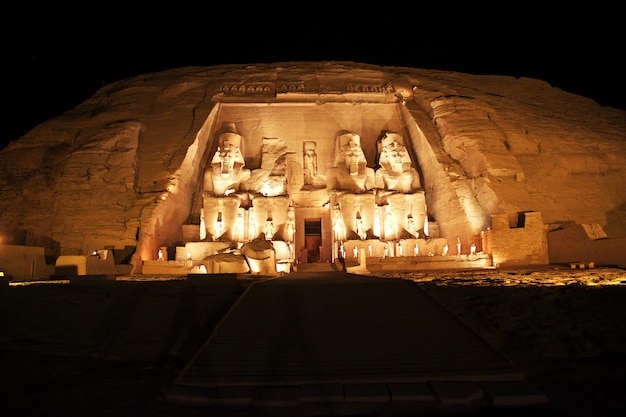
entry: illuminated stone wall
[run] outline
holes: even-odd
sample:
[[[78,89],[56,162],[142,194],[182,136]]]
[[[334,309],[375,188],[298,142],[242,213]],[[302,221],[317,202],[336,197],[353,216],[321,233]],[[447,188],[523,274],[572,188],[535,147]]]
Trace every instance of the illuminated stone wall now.
[[[491,246],[494,266],[503,267],[530,265],[547,265],[549,261],[548,252],[547,231],[548,227],[544,224],[541,213],[535,212],[520,213],[522,224],[510,226],[508,214],[492,215]]]
[[[595,265],[615,265],[626,269],[626,238],[616,239],[611,239],[605,234],[592,233],[590,229],[598,229],[599,225],[576,224],[578,225],[571,225],[549,232],[547,236],[550,249],[550,262],[557,264],[567,264],[572,263],[589,265],[591,262]]]

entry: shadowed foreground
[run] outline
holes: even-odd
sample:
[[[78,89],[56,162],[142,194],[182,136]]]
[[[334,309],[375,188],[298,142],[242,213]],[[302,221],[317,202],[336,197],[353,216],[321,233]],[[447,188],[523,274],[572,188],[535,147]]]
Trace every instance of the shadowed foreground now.
[[[214,327],[249,285],[249,280],[213,279],[199,284],[189,281],[145,282],[119,282],[96,285],[36,285],[2,288],[0,309],[1,389],[3,398],[0,408],[1,415],[79,416],[173,416],[250,415],[250,411],[236,408],[196,407],[167,399],[193,368],[193,359],[210,336]],[[624,408],[620,395],[624,388],[626,334],[624,327],[626,312],[620,307],[626,294],[623,287],[584,287],[580,286],[542,287],[461,285],[457,279],[455,285],[443,285],[439,282],[405,283],[431,296],[480,335],[481,339],[512,360],[525,379],[549,398],[549,404],[532,411],[536,415],[618,415]],[[368,302],[354,311],[354,317],[367,317],[379,334],[388,331],[383,323],[377,323],[375,311],[386,308],[385,299],[373,293],[358,295],[364,288],[349,292],[351,297],[365,296]],[[401,349],[420,341],[409,333],[406,338],[382,346],[378,361],[355,357],[343,363],[361,366],[370,363],[380,367]],[[308,317],[280,313],[289,305],[276,303],[275,317],[283,326],[267,326],[268,332],[291,328]],[[347,317],[332,322],[338,338],[347,331],[367,339],[368,326],[349,326]],[[295,350],[288,340],[278,338],[279,346],[296,361],[305,349],[320,349],[314,339]],[[397,313],[408,308],[407,320],[420,320],[419,306],[403,305],[393,296],[388,308]],[[349,295],[338,292],[336,301],[321,293],[316,303],[335,304]],[[479,411],[493,415],[509,415],[519,408],[504,410],[484,407]],[[400,411],[386,408],[377,415],[399,415]],[[294,298],[295,287],[285,292],[285,300]],[[281,280],[296,279],[294,275],[274,280],[273,285],[280,285]],[[255,317],[250,323],[265,325],[262,317]],[[301,311],[305,306],[294,304],[289,311]],[[321,372],[320,378],[337,379]],[[252,286],[261,288],[269,282]],[[283,375],[293,368],[283,368]],[[328,323],[331,317],[320,317]],[[342,292],[350,287],[343,284]]]

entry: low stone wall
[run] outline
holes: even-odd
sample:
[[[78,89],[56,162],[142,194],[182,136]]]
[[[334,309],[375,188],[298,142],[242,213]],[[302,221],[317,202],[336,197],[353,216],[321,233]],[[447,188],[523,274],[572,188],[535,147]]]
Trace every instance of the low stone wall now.
[[[491,256],[481,253],[473,255],[456,255],[434,256],[397,257],[375,258],[365,258],[365,268],[370,273],[375,273],[379,271],[408,271],[458,269],[485,268],[492,267],[492,261]],[[354,260],[346,260],[346,267],[348,271],[360,264]]]
[[[118,274],[118,269],[115,263],[115,259],[108,250],[98,250],[95,254],[87,256],[81,255],[73,255],[75,256],[66,255],[58,257],[55,263],[54,275],[59,276],[68,276],[99,275],[114,276]]]
[[[543,222],[541,213],[535,212],[523,213],[524,219],[523,226],[519,227],[510,227],[507,214],[492,215],[492,228],[490,232],[491,247],[494,265],[500,267],[526,266],[529,265],[547,265],[549,262],[547,236],[547,227]]]
[[[188,264],[184,262],[174,261],[163,261],[151,260],[149,261],[143,261],[142,264],[142,271],[141,271],[143,275],[177,275],[186,276],[190,271],[192,267],[190,260]]]
[[[6,280],[13,280],[22,281],[46,279],[50,277],[54,274],[55,266],[46,264],[44,248],[42,247],[15,245],[0,245],[0,271],[4,272]]]
[[[597,238],[589,233],[585,225],[580,224],[550,232],[547,236],[549,248],[550,260],[550,264],[587,264],[592,263],[596,266],[617,266],[622,268],[626,268],[626,238],[613,238],[605,237]]]

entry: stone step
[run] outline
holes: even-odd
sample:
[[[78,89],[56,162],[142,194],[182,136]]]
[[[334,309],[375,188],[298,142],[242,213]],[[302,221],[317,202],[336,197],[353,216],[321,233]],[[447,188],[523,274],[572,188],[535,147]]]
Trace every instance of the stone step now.
[[[318,262],[314,263],[302,263],[297,265],[297,270],[300,272],[323,272],[336,271],[337,267],[333,264],[328,262]]]

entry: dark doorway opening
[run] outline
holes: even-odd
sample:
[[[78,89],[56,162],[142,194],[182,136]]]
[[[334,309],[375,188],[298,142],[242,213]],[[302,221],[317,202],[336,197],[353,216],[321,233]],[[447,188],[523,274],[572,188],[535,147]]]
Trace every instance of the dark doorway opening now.
[[[320,250],[322,245],[321,226],[321,218],[315,219],[305,219],[305,245],[307,256],[307,263],[320,262]]]

